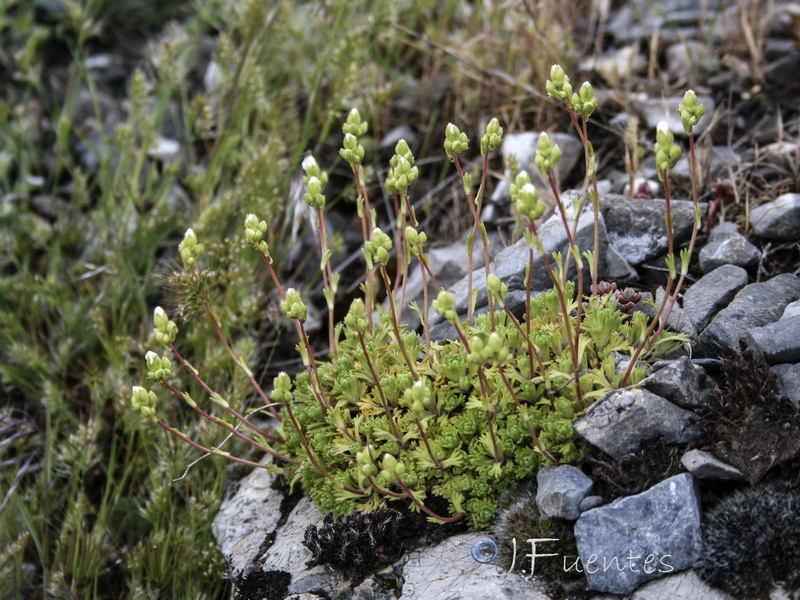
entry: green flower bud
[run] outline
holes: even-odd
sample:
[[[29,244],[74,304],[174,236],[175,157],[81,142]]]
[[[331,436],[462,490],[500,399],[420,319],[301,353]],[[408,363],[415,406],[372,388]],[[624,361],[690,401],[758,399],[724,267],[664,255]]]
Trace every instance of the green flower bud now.
[[[154,321],[155,329],[154,333],[157,340],[158,341],[168,347],[173,342],[177,335],[178,329],[176,325],[173,321],[169,320],[164,310],[160,307],[156,307],[154,311]]]
[[[324,210],[325,206],[325,196],[321,193],[323,185],[319,178],[315,176],[308,176],[306,184],[307,188],[307,192],[304,196],[304,201],[313,208],[320,210]]]
[[[419,256],[423,251],[423,246],[427,241],[427,235],[423,232],[417,232],[412,226],[407,226],[405,232],[405,236],[409,249],[414,256]]]
[[[535,156],[535,163],[539,168],[544,177],[547,178],[549,170],[555,167],[558,163],[562,155],[560,148],[557,144],[552,143],[549,137],[546,133],[542,132],[537,139],[537,150]]]
[[[455,296],[445,290],[441,290],[433,303],[433,307],[435,312],[440,315],[446,320],[450,322],[454,322],[458,320],[458,315],[455,309]]]
[[[148,351],[145,357],[148,370],[147,378],[149,379],[158,382],[168,379],[171,374],[171,363],[168,357],[161,357],[153,351]]]
[[[570,83],[570,79],[559,65],[553,65],[550,70],[550,78],[546,83],[546,91],[548,96],[556,99],[560,99],[565,101],[569,101],[572,93],[572,87]]]
[[[273,380],[273,390],[270,398],[275,402],[284,403],[290,403],[293,399],[293,394],[291,390],[292,384],[291,379],[287,373],[281,371]]]
[[[484,156],[489,152],[497,148],[503,140],[503,130],[496,118],[493,118],[488,124],[486,128],[486,132],[481,139],[481,155]]]
[[[358,137],[365,135],[368,129],[368,124],[366,121],[362,121],[358,109],[353,108],[348,115],[347,119],[342,128],[343,133]]]
[[[520,216],[534,220],[540,217],[546,209],[545,203],[540,200],[539,192],[530,181],[528,174],[523,171],[517,177],[514,184],[510,185],[510,193],[515,205],[517,211]]]
[[[490,295],[495,298],[504,299],[508,290],[508,285],[502,282],[494,273],[490,273],[487,279],[487,290]]]
[[[179,253],[185,265],[190,266],[194,264],[198,256],[203,252],[204,248],[203,244],[198,243],[197,237],[191,228],[186,231],[184,238],[178,247]]]
[[[156,402],[157,398],[154,392],[148,391],[144,388],[139,386],[132,386],[132,406],[135,411],[139,411],[144,416],[155,422],[157,419],[155,411]]]
[[[349,164],[354,165],[360,164],[365,154],[365,150],[363,146],[359,144],[357,138],[350,133],[346,133],[343,142],[343,147],[339,152],[340,154]]]
[[[309,154],[302,160],[301,166],[305,174],[304,181],[311,177],[316,177],[321,181],[323,188],[328,180],[328,174],[321,170],[313,155]]]
[[[705,106],[697,103],[697,96],[693,90],[689,90],[684,94],[683,103],[679,105],[678,110],[681,117],[684,128],[687,135],[691,135],[693,126],[696,125],[705,113]]]
[[[299,293],[293,288],[286,289],[286,299],[280,303],[280,308],[288,318],[304,322],[307,316],[307,309],[302,301]]]
[[[657,169],[659,180],[663,181],[664,172],[673,167],[677,162],[681,155],[681,151],[680,147],[674,144],[674,136],[666,121],[662,121],[657,125],[656,141],[654,148]]]
[[[392,239],[380,229],[376,227],[373,230],[369,241],[364,244],[364,253],[370,268],[375,265],[382,265],[387,263],[389,259],[389,254],[392,248]]]
[[[418,176],[418,167],[411,167],[411,161],[413,161],[413,157],[409,151],[405,156],[398,154],[395,155],[390,162],[390,170],[386,182],[386,190],[390,193],[398,193],[402,195],[407,195],[408,186],[416,180]]]
[[[457,126],[452,123],[449,123],[446,128],[446,138],[444,143],[444,147],[449,160],[454,161],[454,156],[468,149],[469,145],[469,142],[466,134],[461,132]]]
[[[578,93],[573,93],[569,102],[575,113],[587,118],[593,113],[597,106],[598,102],[594,94],[592,86],[589,82],[584,82],[581,87]]]
[[[487,359],[505,363],[509,356],[509,352],[502,337],[496,332],[492,332],[487,341],[485,352]]]
[[[404,395],[404,402],[411,405],[413,410],[413,404],[418,403],[424,407],[429,407],[432,400],[432,391],[429,383],[424,380],[417,380],[410,388],[405,390]]]
[[[405,139],[400,139],[397,143],[395,147],[395,155],[405,157],[409,162],[413,162],[413,156],[407,143]]]
[[[269,248],[267,242],[261,239],[263,234],[267,228],[267,223],[263,220],[259,221],[255,214],[249,213],[245,220],[245,237],[247,242],[254,247],[260,249],[267,257],[271,263],[271,258],[269,254]]]
[[[368,322],[364,303],[362,299],[356,297],[351,304],[350,309],[344,320],[347,327],[358,333],[366,333],[368,326]]]
[[[398,461],[392,454],[385,453],[382,462],[383,471],[382,469],[381,474],[388,483],[393,483],[405,473],[405,467],[403,463]]]

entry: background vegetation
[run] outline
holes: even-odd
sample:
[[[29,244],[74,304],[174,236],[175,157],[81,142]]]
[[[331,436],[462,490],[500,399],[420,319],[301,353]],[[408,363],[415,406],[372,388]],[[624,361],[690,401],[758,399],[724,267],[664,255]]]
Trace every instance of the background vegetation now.
[[[179,317],[187,359],[203,365],[208,384],[246,410],[258,405],[244,379],[236,374],[207,319],[195,319],[200,304],[185,296],[175,258],[177,245],[189,225],[211,246],[216,268],[203,272],[227,333],[262,383],[286,368],[287,345],[276,328],[278,300],[239,235],[245,213],[253,212],[270,221],[269,242],[284,281],[322,296],[313,274],[316,260],[305,221],[298,167],[309,149],[330,170],[343,239],[354,210],[347,165],[338,159],[338,126],[353,105],[371,122],[367,156],[377,199],[393,143],[384,151],[381,141],[398,126],[410,126],[414,154],[423,158],[418,189],[432,190],[421,210],[428,235],[446,242],[465,230],[468,211],[448,211],[447,198],[461,193],[440,144],[446,122],[457,122],[474,138],[494,116],[510,131],[568,128],[565,115],[541,94],[551,63],[574,73],[580,59],[602,48],[606,11],[596,2],[467,2],[456,0],[321,0],[310,2],[207,0],[0,0],[0,491],[0,596],[8,598],[222,598],[224,565],[209,530],[230,474],[222,460],[208,460],[184,473],[198,452],[144,422],[128,409],[131,382],[143,383],[153,307],[162,304]],[[161,409],[170,422],[207,446],[220,445],[221,431],[195,418],[177,402]],[[600,119],[592,124],[608,135],[592,135],[601,161],[622,161],[623,140]],[[610,103],[622,111],[638,83],[624,76],[610,85]],[[649,85],[663,85],[655,46],[647,50]],[[757,32],[744,60],[758,63],[761,40]],[[346,263],[346,239],[341,240],[340,264]],[[197,391],[187,377],[182,388]]]

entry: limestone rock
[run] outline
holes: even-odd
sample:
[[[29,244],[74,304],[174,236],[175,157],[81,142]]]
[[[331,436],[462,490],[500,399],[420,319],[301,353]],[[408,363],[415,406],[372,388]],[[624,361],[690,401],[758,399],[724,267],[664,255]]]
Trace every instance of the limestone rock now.
[[[543,517],[573,520],[577,519],[581,513],[580,504],[593,486],[593,481],[576,467],[569,465],[561,465],[557,466],[547,466],[537,472],[537,486],[536,503]]]
[[[693,425],[696,420],[695,414],[678,407],[657,395],[642,389],[631,388],[612,391],[596,402],[573,424],[576,433],[613,458],[620,459],[630,452],[635,450],[648,440],[660,439],[670,443],[685,443],[697,436],[699,432]]]
[[[791,241],[800,240],[800,193],[785,193],[773,201],[758,206],[751,211],[750,220],[757,236],[766,239],[778,241]]]
[[[717,312],[726,306],[733,298],[748,282],[747,272],[743,268],[733,265],[723,265],[706,274],[683,293],[683,309],[698,331],[702,331]]]
[[[781,274],[766,282],[747,285],[735,297],[728,306],[719,312],[701,334],[695,349],[695,356],[718,357],[718,347],[722,346],[738,352],[740,338],[746,335],[749,329],[763,326],[778,320],[789,303],[800,298],[800,278],[791,274]]]
[[[590,587],[595,590],[626,595],[646,581],[689,568],[694,564],[701,548],[701,517],[699,496],[691,474],[680,474],[667,479],[640,494],[619,499],[609,504],[583,513],[576,523],[575,532],[579,553]]]
[[[711,454],[707,452],[695,449],[685,453],[681,459],[681,464],[693,475],[699,479],[714,480],[741,480],[744,478],[742,472],[718,459]]]

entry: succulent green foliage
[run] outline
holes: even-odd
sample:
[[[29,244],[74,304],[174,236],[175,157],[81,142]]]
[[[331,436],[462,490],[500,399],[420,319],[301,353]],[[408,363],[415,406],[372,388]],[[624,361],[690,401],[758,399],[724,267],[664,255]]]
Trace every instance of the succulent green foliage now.
[[[280,452],[303,462],[294,477],[323,512],[331,511],[340,516],[356,509],[365,512],[408,502],[403,485],[427,505],[436,497],[452,517],[464,511],[471,529],[485,529],[495,516],[497,495],[516,482],[529,476],[548,463],[535,445],[525,424],[527,418],[547,450],[561,462],[576,463],[583,457],[575,438],[571,421],[584,409],[577,396],[567,330],[560,321],[557,292],[549,291],[531,300],[532,338],[544,362],[544,374],[536,368],[531,373],[528,346],[519,328],[502,313],[496,314],[496,331],[492,331],[487,314],[476,318],[474,326],[465,327],[472,351],[467,352],[461,340],[433,343],[428,353],[417,334],[407,331],[402,338],[412,356],[420,356],[415,365],[420,380],[415,381],[392,335],[391,319],[385,313],[369,334],[362,300],[354,301],[345,320],[338,356],[318,367],[322,392],[333,408],[326,415],[319,406],[307,372],[296,376],[293,409],[314,457],[335,480],[331,481],[309,462],[300,438],[287,416],[278,431],[285,444],[277,446]],[[621,374],[616,372],[613,351],[629,355],[648,325],[644,313],[629,316],[619,311],[616,300],[611,294],[587,299],[580,341],[581,389],[590,402],[620,385]],[[442,291],[436,308],[447,317],[453,309],[452,295]],[[387,413],[363,349],[373,364],[389,409]],[[519,408],[503,382],[507,379],[520,402]],[[283,395],[289,384],[285,380],[274,388]],[[492,279],[492,290],[500,295],[502,284]],[[573,287],[569,285],[566,292],[574,309]],[[634,373],[634,383],[643,377],[643,369]]]

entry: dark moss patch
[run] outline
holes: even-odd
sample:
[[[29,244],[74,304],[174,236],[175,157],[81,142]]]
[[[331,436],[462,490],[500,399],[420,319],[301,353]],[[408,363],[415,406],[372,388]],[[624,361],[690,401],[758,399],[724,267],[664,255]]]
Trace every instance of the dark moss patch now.
[[[383,508],[368,514],[353,512],[346,515],[336,522],[331,512],[326,515],[321,526],[310,525],[306,530],[303,544],[312,552],[312,560],[307,563],[309,567],[321,564],[327,564],[335,567],[354,579],[361,579],[383,566],[395,561],[403,554],[409,538],[420,533],[419,529],[413,526],[415,519],[396,510]]]
[[[533,576],[546,585],[549,596],[555,600],[590,597],[582,570],[578,571],[574,566],[578,553],[572,523],[561,519],[543,519],[536,504],[534,486],[516,489],[503,495],[500,500],[500,508],[492,533],[498,552],[496,563],[506,571],[510,570],[527,577]],[[532,561],[528,555],[533,551],[528,539],[549,539],[558,541],[542,542],[536,549],[536,554],[556,554],[556,556],[537,558],[531,574]]]
[[[238,576],[234,585],[233,598],[240,600],[258,599],[263,600],[283,600],[288,594],[288,589],[291,582],[291,575],[283,571],[253,571]]]
[[[800,592],[800,489],[796,481],[776,481],[736,492],[718,503],[704,518],[704,548],[695,571],[708,583],[738,598],[755,600],[768,597],[774,585],[783,588],[788,592]]]
[[[785,463],[800,455],[800,413],[789,399],[780,395],[775,376],[762,356],[752,351],[742,342],[740,348],[741,356],[729,355],[723,362],[720,390],[708,407],[701,412],[701,427],[704,434],[700,445],[721,460],[739,469],[750,484],[760,481],[768,471]]]
[[[680,459],[686,448],[682,446],[671,445],[661,440],[649,441],[642,447],[628,454],[620,460],[613,459],[595,447],[587,444],[585,451],[585,464],[587,473],[595,482],[594,494],[601,495],[606,501],[620,497],[638,494],[669,477],[684,471]]]

